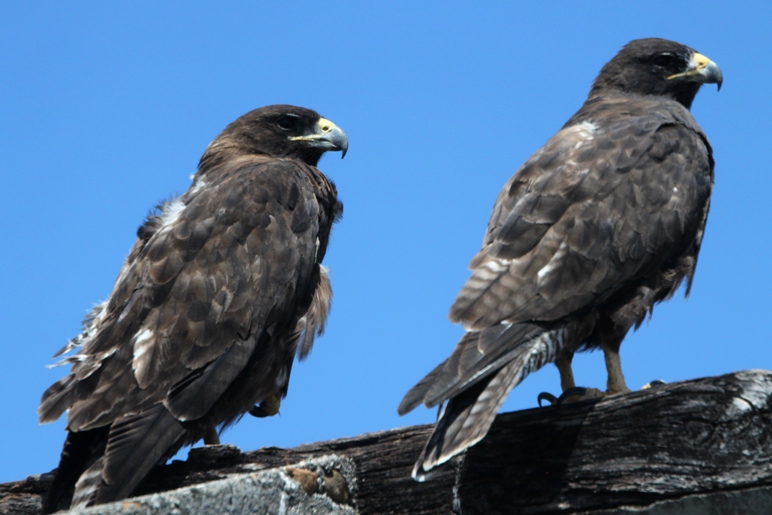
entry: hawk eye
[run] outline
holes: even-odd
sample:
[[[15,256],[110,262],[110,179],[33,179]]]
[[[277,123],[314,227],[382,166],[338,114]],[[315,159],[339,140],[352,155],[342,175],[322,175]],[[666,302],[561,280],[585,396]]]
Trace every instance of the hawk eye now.
[[[300,123],[299,117],[292,115],[283,115],[277,119],[276,124],[282,129],[288,131],[296,130]]]
[[[652,59],[652,63],[656,66],[664,68],[679,68],[682,62],[681,59],[674,55],[669,53],[664,53],[656,56]]]

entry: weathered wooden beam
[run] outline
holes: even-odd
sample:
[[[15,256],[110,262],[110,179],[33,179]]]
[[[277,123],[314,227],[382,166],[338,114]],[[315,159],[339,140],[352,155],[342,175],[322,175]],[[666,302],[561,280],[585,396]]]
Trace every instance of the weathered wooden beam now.
[[[463,514],[493,513],[504,508],[510,513],[568,513],[603,509],[625,505],[647,505],[659,500],[712,492],[772,484],[772,372],[750,371],[680,383],[609,398],[595,403],[585,403],[507,414],[499,418],[486,439],[467,454],[462,470],[458,495]]]
[[[231,446],[192,449],[188,460],[157,467],[136,494],[152,493],[294,463],[332,453],[350,458],[355,463],[357,483],[352,504],[362,514],[401,513],[432,514],[555,513],[598,512],[624,506],[639,506],[724,492],[736,500],[746,491],[769,492],[772,484],[772,371],[750,371],[684,382],[593,401],[500,414],[485,439],[462,456],[439,468],[432,478],[423,484],[410,479],[410,470],[430,432],[432,426],[418,426],[305,445],[293,449],[265,448],[243,454]],[[50,475],[45,474],[0,486],[0,513],[38,514],[40,497],[50,485]]]

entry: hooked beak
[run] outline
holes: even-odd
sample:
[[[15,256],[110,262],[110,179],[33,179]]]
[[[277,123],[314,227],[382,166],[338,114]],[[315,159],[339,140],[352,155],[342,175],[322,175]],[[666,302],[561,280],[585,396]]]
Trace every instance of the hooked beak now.
[[[309,146],[320,148],[326,151],[341,151],[344,158],[348,148],[348,140],[344,131],[330,121],[324,118],[320,118],[313,130],[310,132],[301,136],[296,136],[289,139],[295,141],[303,141],[309,143]]]
[[[667,80],[675,79],[680,77],[692,81],[700,83],[716,83],[719,92],[723,81],[722,73],[719,67],[712,61],[703,55],[695,52],[690,61],[688,69],[684,72],[667,77]]]

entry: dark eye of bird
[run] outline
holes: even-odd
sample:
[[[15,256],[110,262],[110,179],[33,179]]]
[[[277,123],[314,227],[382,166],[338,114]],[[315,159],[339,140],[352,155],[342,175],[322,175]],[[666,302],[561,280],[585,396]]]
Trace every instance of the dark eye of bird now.
[[[654,57],[651,62],[656,66],[668,69],[679,69],[682,64],[682,60],[678,57],[672,54],[664,53],[665,54],[660,54]]]
[[[300,121],[298,117],[290,115],[283,115],[276,121],[277,125],[282,129],[288,131],[292,131],[298,128]]]

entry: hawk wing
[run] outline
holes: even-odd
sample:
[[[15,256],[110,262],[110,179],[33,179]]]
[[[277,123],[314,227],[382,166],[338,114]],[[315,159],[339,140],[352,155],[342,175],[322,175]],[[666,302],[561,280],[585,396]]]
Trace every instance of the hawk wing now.
[[[553,322],[594,307],[649,273],[685,254],[696,255],[696,249],[689,249],[704,224],[712,182],[712,165],[708,143],[695,123],[685,124],[662,109],[596,125],[590,120],[564,127],[521,167],[502,190],[496,202],[483,245],[469,266],[473,272],[451,308],[450,318],[471,330],[485,329],[499,323]],[[687,119],[692,117],[676,102],[669,108],[681,110]]]
[[[127,496],[145,474],[185,434],[182,422],[212,417],[214,423],[229,422],[269,394],[284,394],[298,335],[288,338],[313,302],[314,291],[321,280],[319,266],[335,214],[334,188],[316,169],[296,161],[255,157],[224,165],[215,174],[200,176],[183,196],[165,205],[159,215],[150,217],[138,232],[138,239],[120,273],[109,299],[93,312],[82,335],[61,351],[82,345],[78,352],[63,361],[72,364],[72,373],[45,391],[39,411],[41,423],[54,420],[69,407],[68,431],[75,432],[110,426],[104,463],[104,481],[120,486]],[[238,380],[242,381],[248,369],[253,388],[247,398],[223,395]],[[157,445],[147,445],[163,434]]]

